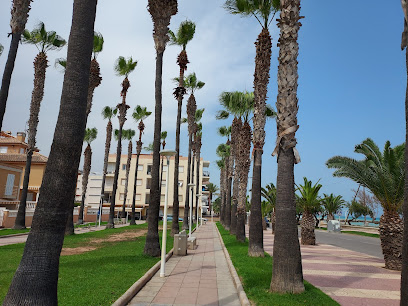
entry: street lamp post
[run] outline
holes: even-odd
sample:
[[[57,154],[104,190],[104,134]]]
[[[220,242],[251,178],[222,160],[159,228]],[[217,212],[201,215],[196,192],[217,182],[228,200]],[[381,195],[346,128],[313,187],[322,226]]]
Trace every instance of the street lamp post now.
[[[162,243],[161,256],[161,260],[160,277],[165,277],[165,261],[166,253],[167,231],[167,215],[168,197],[169,175],[170,170],[169,172],[170,157],[175,155],[178,152],[171,150],[162,150],[161,152],[160,150],[160,155],[166,157],[167,163],[166,185],[165,198],[164,208],[163,225]]]
[[[190,202],[189,205],[189,238],[191,237],[192,229],[192,202],[193,194],[192,194],[189,201]],[[190,183],[188,185],[189,189],[193,190],[193,189],[195,185],[196,184]]]

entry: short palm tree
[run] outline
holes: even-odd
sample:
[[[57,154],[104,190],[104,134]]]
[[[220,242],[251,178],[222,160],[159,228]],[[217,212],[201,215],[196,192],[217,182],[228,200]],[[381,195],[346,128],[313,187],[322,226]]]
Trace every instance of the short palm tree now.
[[[160,247],[158,229],[160,202],[161,195],[160,192],[160,153],[161,120],[162,114],[162,77],[163,57],[166,45],[169,40],[168,31],[171,17],[177,13],[177,0],[148,0],[148,10],[152,18],[153,24],[153,38],[155,43],[156,55],[156,68],[155,91],[155,114],[154,133],[153,146],[152,181],[150,194],[151,200],[149,205],[148,224],[148,229],[144,251],[145,254],[156,257],[160,255]]]
[[[130,129],[122,131],[124,135],[123,139],[129,140],[128,147],[127,161],[126,168],[126,177],[125,181],[124,198],[122,207],[121,218],[126,218],[126,203],[128,191],[128,186],[130,169],[131,165],[132,153],[133,149],[132,140],[135,135],[135,130]]]
[[[312,181],[310,181],[304,176],[304,185],[297,186],[297,190],[299,191],[300,195],[296,195],[297,201],[302,210],[301,231],[301,243],[304,245],[316,245],[315,233],[314,231],[315,225],[314,212],[320,208],[321,204],[321,200],[319,196],[319,192],[322,186],[318,182],[312,185]]]
[[[196,116],[197,106],[194,94],[196,90],[202,89],[205,85],[205,82],[199,81],[195,73],[191,73],[185,77],[184,82],[184,86],[190,93],[187,104],[187,112],[188,134],[189,139],[188,152],[187,180],[186,189],[186,194],[184,215],[183,222],[183,229],[187,229],[189,223],[188,219],[189,215],[189,196],[190,198],[188,184],[194,182],[194,177],[192,173],[192,164],[194,164],[192,155],[193,143],[193,136],[196,130]]]
[[[277,120],[277,144],[273,154],[278,156],[278,166],[276,186],[277,190],[276,221],[276,228],[273,253],[274,261],[270,291],[284,293],[300,293],[304,291],[302,265],[296,218],[295,191],[294,182],[294,164],[300,162],[300,158],[296,149],[296,139],[295,134],[298,128],[297,120],[298,104],[297,92],[298,84],[298,56],[299,52],[298,35],[301,24],[299,20],[303,17],[300,16],[300,0],[280,0],[280,14],[278,25],[280,29],[278,65],[278,93],[276,102]]]
[[[224,227],[228,230],[232,229],[231,228],[231,218],[232,220],[231,211],[231,198],[232,180],[234,161],[232,154],[228,158],[228,162],[226,165],[226,177],[227,183],[225,193],[226,191],[226,203],[230,203],[226,207],[225,211],[221,217],[222,222],[223,220]],[[231,126],[227,127],[223,126],[218,129],[218,133],[220,136],[227,137],[227,140],[226,145],[231,146],[230,138],[231,134]]]
[[[364,155],[364,160],[356,160],[348,157],[336,156],[328,160],[325,164],[330,168],[335,168],[334,176],[341,177],[347,177],[369,189],[381,203],[384,212],[380,219],[380,234],[381,244],[385,262],[386,269],[398,270],[402,270],[402,256],[401,258],[403,235],[403,222],[400,217],[398,212],[403,204],[404,196],[405,168],[405,162],[404,158],[405,150],[405,143],[392,148],[388,140],[385,145],[382,153],[372,139],[368,138],[356,146],[354,151]]]
[[[17,55],[17,52],[22,35],[25,29],[29,11],[30,11],[30,4],[32,0],[12,0],[13,3],[11,11],[11,20],[10,24],[11,28],[11,41],[8,56],[5,67],[3,73],[2,83],[0,91],[0,131],[2,128],[2,124],[4,117],[6,106],[8,96],[12,73],[14,69],[15,60]]]
[[[343,207],[345,203],[341,195],[335,196],[332,192],[330,195],[324,194],[324,196],[321,202],[324,208],[327,215],[327,220],[334,220],[334,214],[339,213]]]
[[[126,59],[121,56],[117,60],[114,69],[117,75],[125,77],[122,83],[122,91],[121,89],[122,102],[118,104],[116,108],[117,108],[119,113],[118,117],[119,121],[118,140],[116,157],[115,170],[112,193],[109,217],[107,228],[114,228],[114,213],[116,201],[116,196],[118,179],[120,162],[121,154],[121,148],[122,132],[123,126],[126,120],[126,114],[129,107],[126,103],[126,98],[127,94],[130,84],[128,77],[131,72],[133,72],[137,65],[137,61],[133,61],[132,57]]]
[[[135,208],[136,196],[137,180],[139,163],[139,159],[141,152],[143,143],[142,142],[142,135],[144,131],[145,127],[143,120],[144,120],[149,116],[151,115],[151,112],[147,111],[147,107],[142,107],[139,105],[137,105],[134,110],[132,116],[136,124],[137,123],[138,123],[139,135],[139,139],[136,143],[136,153],[137,155],[136,160],[136,164],[134,178],[133,195],[132,202],[131,225],[135,225],[136,224],[135,217]]]
[[[177,120],[176,127],[176,141],[175,148],[176,152],[175,159],[174,181],[173,192],[173,219],[178,221],[179,215],[179,183],[178,185],[179,177],[179,163],[180,141],[180,129],[183,97],[186,92],[184,85],[184,73],[187,69],[188,59],[186,49],[187,44],[193,39],[196,26],[194,22],[187,20],[181,23],[176,33],[169,30],[170,44],[182,47],[182,50],[178,56],[177,60],[180,70],[178,86],[175,88],[174,95],[178,102]],[[173,235],[179,232],[179,222],[173,222],[171,234]]]
[[[270,66],[272,50],[272,40],[268,28],[275,15],[279,10],[280,4],[280,0],[226,0],[225,7],[231,14],[238,14],[244,17],[248,16],[253,17],[260,23],[262,30],[255,43],[256,49],[254,81],[254,113],[253,122],[254,128],[253,132],[254,156],[254,161],[252,181],[251,208],[250,222],[251,226],[249,232],[250,237],[248,254],[255,257],[264,256],[262,223],[261,208],[261,172],[263,148],[265,141],[265,131],[264,131],[266,119],[265,111],[266,107],[267,90],[270,74]]]
[[[261,194],[264,199],[270,204],[272,210],[271,217],[271,224],[272,234],[276,233],[275,232],[276,218],[275,210],[276,204],[276,189],[275,184],[271,183],[262,188],[261,186]]]
[[[209,211],[211,214],[212,208],[212,200],[213,194],[217,192],[219,189],[217,185],[212,183],[208,183],[206,186],[208,190],[209,194],[208,200],[209,204]]]
[[[23,42],[29,44],[35,45],[39,51],[34,61],[34,88],[32,94],[30,108],[30,117],[28,123],[28,139],[27,156],[22,190],[18,212],[15,222],[14,229],[20,229],[25,228],[25,219],[26,203],[32,157],[33,153],[36,149],[36,139],[39,113],[42,100],[43,100],[46,69],[48,65],[47,54],[48,51],[61,49],[67,42],[53,31],[47,32],[43,23],[42,22],[30,32],[26,29],[23,33]]]
[[[78,220],[78,224],[83,224],[83,214],[85,202],[85,198],[87,189],[88,181],[91,168],[92,154],[91,144],[97,137],[97,132],[98,132],[96,128],[87,128],[85,131],[84,142],[86,142],[87,146],[84,152],[84,162],[83,166],[82,185],[82,190],[81,203]]]
[[[408,287],[408,218],[406,217],[404,219],[404,235],[403,240],[402,261],[401,286],[401,305],[405,305],[408,304],[408,290],[405,289]],[[401,0],[402,7],[404,14],[404,28],[402,36],[401,49],[403,50],[405,49],[406,54],[406,58],[408,58],[408,1],[404,0]],[[404,194],[403,215],[408,216],[408,188],[405,188]],[[408,119],[406,116],[406,133],[405,150],[405,154],[408,155]],[[407,81],[407,88],[405,100],[405,113],[408,114],[408,79]],[[405,181],[408,182],[408,163],[405,163]],[[405,68],[408,74],[408,61],[406,61]]]

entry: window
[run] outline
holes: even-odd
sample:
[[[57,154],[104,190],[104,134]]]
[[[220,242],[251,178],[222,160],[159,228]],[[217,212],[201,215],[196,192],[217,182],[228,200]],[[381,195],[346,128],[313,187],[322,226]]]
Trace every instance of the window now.
[[[142,186],[142,179],[137,179],[137,181],[136,185],[138,186]]]
[[[126,179],[121,179],[121,185],[124,186],[126,185]]]
[[[150,204],[150,194],[146,194],[145,203],[146,204]]]
[[[162,187],[165,187],[166,185],[166,181],[163,177],[163,179],[161,183]]]
[[[167,165],[163,165],[163,172],[166,172],[168,167]]]
[[[138,171],[143,171],[143,165],[140,165],[139,163],[138,167]]]
[[[120,200],[124,201],[122,200],[124,200],[124,195],[126,194],[122,193],[120,195]]]
[[[126,164],[122,164],[122,170],[126,170]]]
[[[15,176],[14,174],[8,174],[7,179],[5,190],[4,196],[12,196],[13,192],[13,191]]]
[[[184,166],[179,166],[179,173],[184,173]]]
[[[141,194],[136,194],[136,201],[140,201],[141,199]]]
[[[151,175],[152,169],[152,165],[147,165],[147,175]]]
[[[165,200],[165,195],[162,194],[160,200],[162,202],[166,201]]]
[[[179,202],[183,202],[183,195],[179,195]]]
[[[20,148],[20,154],[24,154],[25,153],[25,149],[24,148]]]
[[[0,153],[7,153],[7,149],[9,148],[5,147],[0,147]]]
[[[179,179],[178,184],[180,188],[183,187],[183,181],[180,181]]]
[[[151,189],[151,178],[147,178],[146,181],[146,189]]]

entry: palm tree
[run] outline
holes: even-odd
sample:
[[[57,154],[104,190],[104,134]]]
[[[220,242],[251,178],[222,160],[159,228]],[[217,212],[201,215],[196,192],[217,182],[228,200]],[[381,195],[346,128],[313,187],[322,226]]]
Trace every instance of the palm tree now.
[[[147,146],[143,147],[143,151],[144,150],[151,153],[152,155],[153,153],[153,143],[149,143]]]
[[[336,170],[333,175],[339,177],[347,177],[367,188],[371,191],[381,204],[384,212],[380,219],[380,236],[382,249],[386,268],[400,271],[402,268],[402,253],[403,231],[404,225],[398,213],[403,203],[404,199],[405,163],[404,157],[405,149],[405,143],[392,148],[389,141],[385,142],[383,154],[372,139],[368,138],[360,144],[356,146],[354,152],[364,154],[365,160],[356,160],[348,157],[336,156],[328,160],[325,164],[330,168],[335,168]]]
[[[38,48],[39,52],[34,61],[34,88],[32,94],[30,108],[30,117],[28,123],[28,142],[26,163],[22,190],[19,207],[14,227],[16,229],[21,229],[25,228],[25,221],[26,203],[31,165],[32,157],[33,153],[36,149],[36,138],[38,123],[38,119],[40,108],[44,93],[44,88],[46,72],[46,69],[48,65],[47,55],[47,51],[61,49],[67,42],[59,36],[53,31],[47,32],[43,23],[41,22],[31,33],[26,29],[23,33],[23,42],[29,44],[33,44]]]
[[[15,273],[6,297],[3,301],[4,305],[26,305],[28,300],[32,305],[58,305],[57,290],[59,266],[59,258],[63,243],[68,212],[75,196],[77,174],[85,128],[86,107],[93,34],[97,0],[89,1],[74,0],[71,32],[67,57],[68,64],[64,78],[59,115],[49,156],[41,187],[41,193],[33,219],[32,226],[26,243],[21,261]]]
[[[170,43],[172,45],[177,45],[182,47],[182,50],[178,56],[177,61],[180,68],[178,87],[175,88],[174,95],[178,102],[178,107],[176,129],[176,141],[175,148],[176,152],[175,159],[173,195],[173,220],[178,220],[179,216],[179,171],[180,137],[181,114],[183,97],[186,92],[184,85],[184,73],[187,69],[188,59],[186,49],[187,44],[193,39],[195,32],[196,25],[192,21],[186,20],[181,23],[176,34],[169,29]],[[177,234],[179,231],[179,222],[172,222],[172,228],[171,235]]]
[[[126,204],[128,189],[129,176],[131,164],[132,154],[133,149],[132,140],[135,135],[135,130],[129,129],[123,131],[124,136],[123,138],[129,141],[128,148],[128,154],[126,168],[126,177],[125,181],[124,198],[121,215],[121,218],[126,218]]]
[[[400,306],[408,304],[408,292],[406,289],[408,286],[408,218],[406,217],[404,219],[404,235],[403,239],[402,262],[401,285],[401,297]],[[402,50],[406,49],[406,70],[408,74],[408,47],[407,49],[408,41],[408,2],[405,0],[401,0],[401,2],[404,14],[404,28],[402,38],[401,48]],[[408,118],[408,78],[407,81],[407,89],[405,101],[406,125],[405,158],[406,159],[405,166],[405,182],[408,182]],[[406,183],[404,193],[403,215],[408,216],[408,188]]]
[[[13,0],[13,5],[11,11],[11,23],[10,21],[12,39],[11,40],[8,56],[4,70],[0,92],[0,131],[2,128],[2,124],[4,117],[6,106],[12,74],[19,45],[23,32],[24,32],[30,9],[30,4],[32,0]]]
[[[274,262],[272,274],[271,287],[271,292],[294,293],[300,293],[304,291],[301,257],[296,218],[295,192],[294,183],[294,163],[301,162],[296,149],[296,141],[295,134],[298,128],[297,121],[298,104],[297,91],[298,70],[297,65],[297,59],[299,46],[297,40],[300,27],[300,0],[280,0],[280,17],[278,24],[280,31],[279,45],[278,92],[276,107],[277,111],[277,130],[278,134],[277,145],[273,154],[278,156],[276,215],[276,230],[274,240],[274,248],[273,252]]]
[[[2,44],[0,44],[0,57],[2,55],[4,48]]]
[[[198,126],[197,131],[194,138],[195,138],[194,142],[196,161],[196,169],[197,167],[196,176],[196,208],[195,213],[197,225],[199,224],[199,214],[198,216],[199,208],[199,193],[202,193],[199,189],[200,183],[200,160],[201,156],[202,138],[202,123],[198,123],[197,126]]]
[[[159,190],[161,195],[161,189],[162,185],[164,161],[164,157],[162,155],[161,161],[160,178],[160,185]],[[167,137],[167,131],[162,131],[161,134],[161,138],[160,136],[162,143],[161,141],[162,149],[163,150],[164,150],[166,145],[166,141],[165,140]],[[169,169],[166,170],[169,171]]]
[[[153,24],[153,38],[155,43],[156,55],[156,68],[155,91],[155,121],[154,125],[153,156],[152,170],[151,200],[149,205],[148,220],[148,229],[144,251],[145,254],[152,256],[160,256],[160,247],[158,229],[160,202],[161,197],[159,184],[160,182],[159,174],[160,166],[160,144],[161,128],[162,106],[162,78],[163,56],[169,38],[168,34],[170,21],[171,17],[177,13],[177,0],[148,0],[148,10],[152,18]]]
[[[213,194],[217,192],[219,190],[218,186],[212,183],[209,183],[206,185],[209,193],[209,198],[208,196],[209,202],[209,210],[211,214],[212,208],[212,198]]]
[[[301,243],[304,245],[316,245],[314,228],[315,228],[314,212],[320,208],[321,204],[321,200],[318,194],[322,186],[318,182],[312,185],[312,181],[310,181],[304,176],[304,185],[297,186],[297,189],[300,193],[300,195],[296,194],[297,202],[302,210],[301,229]]]
[[[135,217],[135,206],[136,198],[137,180],[139,163],[139,159],[141,152],[143,143],[142,142],[142,135],[144,131],[145,127],[143,120],[144,120],[149,116],[151,115],[151,112],[147,111],[147,107],[142,107],[139,105],[137,105],[134,110],[132,116],[136,124],[137,123],[138,123],[139,135],[139,139],[136,143],[136,155],[137,153],[136,161],[136,165],[134,177],[134,184],[132,204],[131,225],[135,225],[136,224]]]
[[[121,94],[122,98],[122,102],[118,104],[116,108],[117,108],[119,113],[118,117],[119,121],[118,140],[116,157],[115,170],[112,193],[109,218],[106,228],[114,228],[114,213],[116,201],[117,182],[118,180],[119,170],[121,155],[121,149],[122,132],[123,126],[126,120],[126,114],[129,107],[126,103],[127,92],[130,86],[130,83],[128,77],[131,72],[133,72],[137,65],[137,61],[133,61],[132,57],[126,59],[121,56],[117,60],[114,69],[117,75],[125,77],[122,83],[122,89]]]
[[[87,128],[85,131],[84,142],[86,142],[87,146],[84,152],[84,163],[83,167],[82,186],[82,192],[81,203],[78,220],[78,224],[83,224],[83,215],[85,200],[89,176],[91,168],[92,154],[91,146],[90,144],[95,140],[97,136],[97,132],[98,132],[96,128]]]
[[[271,217],[271,224],[272,234],[276,233],[275,232],[276,218],[275,210],[276,204],[276,189],[275,184],[271,183],[262,188],[261,186],[261,194],[264,199],[268,202],[272,210]]]
[[[102,80],[102,78],[100,75],[100,67],[98,62],[97,61],[97,57],[99,53],[103,50],[104,41],[103,37],[101,33],[96,32],[94,33],[93,50],[93,58],[91,62],[90,72],[89,89],[88,87],[87,117],[91,111],[93,96],[93,95],[95,88],[99,86]]]
[[[228,166],[227,162],[231,155],[231,147],[225,144],[221,144],[216,148],[216,152],[217,156],[221,158],[221,162],[223,162],[218,166],[221,170],[220,180],[221,192],[221,206],[220,210],[221,214],[220,216],[220,220],[224,227],[225,227],[226,214],[228,210],[227,206],[232,204],[227,202],[227,192],[225,192],[229,189],[227,188],[228,178]]]
[[[231,197],[232,177],[234,164],[234,160],[232,155],[228,157],[228,162],[226,166],[226,171],[227,175],[226,178],[227,182],[226,191],[226,203],[228,203],[229,204],[224,207],[226,208],[225,213],[223,216],[224,225],[227,230],[231,230]],[[231,133],[231,126],[227,127],[223,126],[218,129],[218,134],[227,138],[226,146],[227,145],[231,147],[230,137]]]
[[[219,205],[220,221],[223,225],[224,223],[224,219],[223,215],[225,214],[224,210],[225,202],[225,185],[225,164],[223,159],[216,161],[217,166],[220,170],[220,198],[219,196],[220,201]]]
[[[194,162],[192,161],[193,135],[195,134],[196,122],[197,107],[194,92],[204,87],[205,83],[198,80],[195,73],[191,73],[185,77],[184,81],[184,85],[186,89],[190,92],[190,95],[187,104],[187,112],[188,134],[189,138],[188,155],[187,177],[186,192],[185,207],[184,212],[183,225],[183,229],[187,229],[189,223],[188,219],[189,215],[189,189],[188,184],[194,182],[194,177],[191,172],[192,172],[192,163],[194,166]]]
[[[340,212],[342,208],[345,203],[345,201],[343,200],[341,195],[335,196],[332,192],[330,195],[324,194],[324,197],[321,202],[324,208],[327,215],[327,220],[334,220],[334,214]]]
[[[263,148],[265,141],[265,131],[264,131],[266,119],[265,113],[267,94],[267,87],[269,82],[270,72],[269,74],[272,49],[272,43],[269,31],[269,25],[275,15],[279,10],[280,0],[226,0],[225,7],[231,14],[238,14],[242,16],[254,16],[261,26],[262,30],[255,43],[256,49],[254,81],[254,115],[253,119],[254,131],[253,129],[254,158],[252,182],[252,191],[249,236],[249,247],[248,254],[255,257],[264,256],[262,223],[261,208],[261,173]]]

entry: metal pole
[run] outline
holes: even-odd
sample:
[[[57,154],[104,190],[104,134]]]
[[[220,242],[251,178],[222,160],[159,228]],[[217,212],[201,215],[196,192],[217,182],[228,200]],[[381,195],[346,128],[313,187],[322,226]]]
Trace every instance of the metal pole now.
[[[192,231],[192,198],[193,194],[192,194],[189,200],[190,204],[188,205],[190,206],[189,209],[189,238],[191,237]],[[190,186],[191,190],[193,189],[193,186]]]
[[[161,255],[161,262],[160,277],[165,277],[165,264],[166,250],[167,230],[167,206],[168,196],[169,176],[169,162],[170,156],[166,156],[167,162],[166,186],[164,208],[163,225],[162,244]]]

